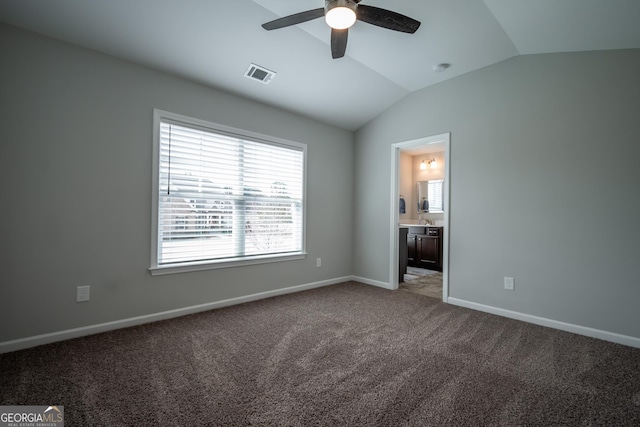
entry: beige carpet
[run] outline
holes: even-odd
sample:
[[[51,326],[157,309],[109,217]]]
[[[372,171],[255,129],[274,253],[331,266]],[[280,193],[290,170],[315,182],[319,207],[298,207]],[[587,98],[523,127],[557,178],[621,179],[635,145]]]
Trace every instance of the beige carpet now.
[[[640,426],[640,350],[458,307],[408,292],[395,291],[349,282],[158,322],[0,355],[0,405],[64,405],[65,426],[516,426]]]
[[[404,276],[404,283],[400,283],[399,288],[401,290],[410,292],[425,296],[442,300],[443,290],[443,276],[441,272],[411,267],[408,267],[407,272]]]

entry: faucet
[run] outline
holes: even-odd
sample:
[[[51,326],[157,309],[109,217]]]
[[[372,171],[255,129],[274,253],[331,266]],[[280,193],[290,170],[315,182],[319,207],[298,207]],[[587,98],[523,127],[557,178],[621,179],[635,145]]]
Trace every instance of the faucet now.
[[[418,223],[421,224],[428,224],[428,220],[423,217],[423,213],[420,213],[418,216]]]

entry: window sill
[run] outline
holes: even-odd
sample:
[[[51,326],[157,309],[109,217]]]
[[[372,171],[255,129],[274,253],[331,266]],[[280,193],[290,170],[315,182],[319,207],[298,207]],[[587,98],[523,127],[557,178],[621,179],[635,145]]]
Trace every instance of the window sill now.
[[[306,258],[307,252],[301,252],[292,254],[267,256],[247,257],[232,259],[227,259],[219,261],[212,261],[172,264],[167,265],[150,267],[149,270],[152,276],[182,273],[217,269],[238,267],[251,265],[280,262],[303,259]]]

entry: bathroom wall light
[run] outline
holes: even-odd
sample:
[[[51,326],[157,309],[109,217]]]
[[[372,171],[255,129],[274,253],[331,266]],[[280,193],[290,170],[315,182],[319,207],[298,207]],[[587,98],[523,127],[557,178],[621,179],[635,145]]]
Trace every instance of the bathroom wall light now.
[[[426,165],[425,160],[422,160],[421,164],[420,165],[420,170],[426,170],[427,168],[427,163]]]
[[[431,159],[428,163],[429,163],[431,169],[433,169],[437,168],[438,165],[436,160],[435,159]]]

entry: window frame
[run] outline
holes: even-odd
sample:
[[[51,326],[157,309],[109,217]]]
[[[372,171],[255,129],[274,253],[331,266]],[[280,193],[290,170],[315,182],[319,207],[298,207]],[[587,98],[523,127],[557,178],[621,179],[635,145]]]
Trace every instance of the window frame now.
[[[244,130],[157,109],[153,109],[152,185],[151,228],[151,252],[149,272],[153,275],[159,275],[208,270],[303,259],[307,256],[306,247],[306,230],[307,218],[306,214],[307,160],[307,148],[305,144]],[[186,262],[159,265],[158,261],[159,215],[160,151],[160,125],[164,121],[250,141],[294,149],[302,152],[303,160],[302,205],[302,243],[300,251],[283,254],[271,254]]]

